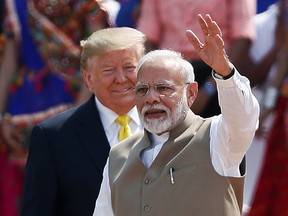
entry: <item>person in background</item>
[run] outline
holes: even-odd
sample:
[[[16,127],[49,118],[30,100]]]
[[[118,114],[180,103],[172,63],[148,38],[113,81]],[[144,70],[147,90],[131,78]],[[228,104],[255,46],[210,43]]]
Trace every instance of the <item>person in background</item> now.
[[[271,5],[277,2],[277,0],[257,0],[257,14],[259,14],[266,11],[269,7]]]
[[[116,2],[119,2],[119,10],[117,14],[115,22],[115,26],[120,27],[129,27],[136,28],[139,16],[140,16],[141,2],[141,0],[119,0]]]
[[[179,215],[183,216],[194,215],[209,216],[213,215],[230,216],[242,215],[243,188],[245,173],[245,154],[251,143],[258,125],[259,105],[251,90],[249,80],[241,75],[227,57],[221,31],[216,22],[208,14],[204,18],[198,14],[198,18],[204,37],[203,43],[191,30],[186,31],[188,39],[205,63],[214,69],[212,73],[217,85],[222,114],[209,118],[203,118],[193,113],[190,108],[197,95],[198,86],[194,76],[192,65],[177,52],[170,50],[157,50],[149,52],[139,62],[137,69],[137,82],[135,86],[136,102],[139,115],[145,129],[143,133],[137,133],[112,148],[104,170],[104,177],[94,211],[94,216],[122,216],[131,215],[135,216],[146,214],[157,216],[163,215],[170,216]]]
[[[183,54],[185,58],[192,63],[195,71],[195,78],[199,85],[198,97],[196,99],[191,108],[195,113],[205,117],[209,117],[220,113],[220,109],[218,102],[215,82],[210,73],[211,69],[208,65],[203,62],[194,48],[190,46],[188,41],[184,33],[186,29],[192,28],[197,35],[202,39],[201,30],[195,21],[196,14],[210,14],[222,29],[223,38],[225,41],[225,48],[230,60],[238,69],[243,75],[247,76],[243,67],[247,65],[244,57],[248,55],[251,44],[255,37],[255,31],[252,19],[256,12],[256,0],[224,0],[202,1],[188,0],[168,1],[158,0],[142,0],[140,17],[138,21],[137,28],[147,36],[147,50],[151,50],[159,48],[173,49]]]
[[[3,46],[3,60],[0,65],[0,120],[0,212],[0,216],[19,216],[22,197],[24,176],[30,135],[32,127],[43,120],[84,101],[92,95],[84,84],[79,69],[79,60],[80,50],[79,41],[98,29],[108,27],[106,11],[95,1],[84,1],[74,0],[64,1],[13,0],[1,2],[5,3],[3,17],[1,24],[6,40]]]
[[[32,132],[29,152],[26,169],[22,216],[49,216],[55,215],[68,216],[79,216],[92,215],[102,180],[102,172],[107,159],[110,148],[124,138],[117,136],[126,134],[118,131],[122,128],[118,116],[129,116],[124,131],[131,134],[143,130],[135,106],[134,86],[136,82],[136,66],[145,51],[145,35],[135,29],[122,27],[124,28],[108,28],[94,32],[87,40],[81,41],[82,50],[81,57],[81,70],[86,84],[94,94],[87,102],[53,117],[35,126]]]
[[[288,5],[288,0],[281,0],[269,7],[266,12],[259,14],[258,21],[262,23],[259,27],[260,33],[259,37],[262,38],[262,34],[268,35],[274,33],[269,31],[274,26],[276,34],[280,26],[282,34],[277,37],[275,37],[275,43],[279,43],[280,48],[277,57],[266,82],[263,89],[263,95],[260,101],[260,108],[261,112],[260,119],[260,127],[261,131],[256,134],[263,140],[256,142],[253,141],[251,152],[248,152],[247,157],[250,161],[251,167],[247,167],[251,169],[250,175],[248,172],[247,177],[257,174],[254,189],[251,198],[250,204],[246,214],[250,216],[259,215],[283,216],[288,214],[288,210],[286,202],[288,197],[286,192],[287,188],[288,163],[287,132],[288,125],[287,116],[287,107],[288,84],[287,80],[288,70],[288,65],[287,61],[288,57],[288,21],[287,17]],[[258,162],[260,157],[261,160],[256,170],[254,164]],[[279,36],[283,37],[279,41]]]
[[[267,11],[256,15],[253,19],[256,30],[256,37],[251,47],[249,55],[250,61],[247,68],[249,71],[249,78],[253,93],[259,101],[260,107],[260,112],[259,127],[253,140],[252,144],[247,153],[247,171],[245,187],[244,205],[247,212],[248,212],[254,198],[254,193],[258,183],[258,178],[261,173],[265,153],[267,150],[267,136],[270,132],[275,112],[274,113],[282,83],[286,75],[279,68],[278,63],[281,58],[286,43],[287,33],[285,33],[286,26],[285,19],[285,2],[281,0],[270,6]]]

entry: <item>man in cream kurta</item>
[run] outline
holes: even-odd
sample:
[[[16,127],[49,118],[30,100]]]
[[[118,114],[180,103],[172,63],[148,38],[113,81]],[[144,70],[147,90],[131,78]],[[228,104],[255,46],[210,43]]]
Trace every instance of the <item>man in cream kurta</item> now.
[[[170,50],[159,50],[148,53],[139,61],[137,81],[135,88],[138,112],[145,128],[145,132],[136,134],[111,149],[110,155],[104,171],[104,177],[98,199],[95,207],[94,216],[150,215],[154,216],[197,215],[206,216],[217,215],[222,216],[241,215],[245,169],[245,154],[250,145],[258,125],[259,107],[257,100],[253,95],[247,78],[241,76],[228,59],[226,55],[220,29],[208,14],[205,18],[197,16],[204,35],[205,43],[201,43],[196,35],[187,30],[187,37],[201,57],[207,64],[213,68],[213,76],[216,80],[222,114],[205,120],[192,112],[189,108],[197,96],[198,86],[194,79],[193,67],[178,54]]]

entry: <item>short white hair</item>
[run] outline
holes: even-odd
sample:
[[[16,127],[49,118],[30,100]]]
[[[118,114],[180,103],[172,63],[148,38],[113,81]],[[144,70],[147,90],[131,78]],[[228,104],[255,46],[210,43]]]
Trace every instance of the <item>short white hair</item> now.
[[[195,81],[195,78],[194,69],[191,63],[184,59],[181,53],[172,50],[164,49],[160,49],[158,50],[154,50],[149,52],[142,57],[139,62],[136,70],[138,74],[139,69],[140,70],[144,63],[157,61],[158,60],[169,59],[179,63],[182,67],[183,69],[182,73],[183,71],[184,78],[186,83],[191,83]]]

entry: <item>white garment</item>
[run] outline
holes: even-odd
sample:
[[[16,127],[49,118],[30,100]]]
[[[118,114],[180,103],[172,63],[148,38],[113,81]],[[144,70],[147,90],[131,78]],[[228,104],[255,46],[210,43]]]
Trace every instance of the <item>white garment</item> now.
[[[256,37],[252,44],[250,51],[251,58],[252,58],[255,63],[257,63],[261,61],[273,47],[275,42],[275,30],[277,22],[277,17],[279,12],[277,4],[272,4],[268,9],[268,10],[260,14],[255,15],[253,19],[254,24],[256,29]],[[275,77],[276,68],[274,64],[269,72],[268,77],[266,80],[270,80]],[[266,88],[264,87],[268,85],[265,83],[262,88]]]
[[[141,156],[143,162],[146,167],[149,168],[159,153],[163,145],[169,138],[169,132],[167,132],[159,136],[155,134],[151,134],[151,138],[150,136],[152,142],[150,146],[150,148],[144,150],[142,155]]]
[[[239,177],[239,166],[245,154],[251,143],[256,130],[258,126],[259,109],[259,105],[254,95],[252,95],[249,80],[242,76],[235,70],[235,74],[230,79],[226,80],[215,79],[217,84],[219,99],[219,103],[222,109],[222,114],[218,116],[213,117],[210,132],[210,153],[213,166],[220,175]],[[108,164],[106,164],[103,175],[103,179],[99,195],[96,204],[93,216],[114,216],[111,201],[111,194],[109,181]],[[151,157],[142,157],[143,163],[148,164],[152,162],[144,160],[154,160],[159,152],[159,148],[167,138],[167,133],[162,136],[157,139],[162,143],[157,145],[151,144],[158,147],[158,148],[151,152]],[[126,205],[129,209],[129,204]]]
[[[101,120],[109,143],[111,147],[119,142],[119,137],[118,135],[121,125],[115,121],[118,116],[118,114],[117,114],[108,108],[106,107],[95,97],[96,106],[97,106]],[[136,107],[133,107],[127,114],[130,116],[131,120],[129,123],[129,125],[131,129],[132,134],[143,130],[143,127],[139,118],[138,113]]]
[[[256,31],[256,38],[253,42],[252,46],[250,50],[250,54],[254,62],[257,63],[261,61],[268,53],[273,47],[275,42],[275,31],[279,9],[277,4],[273,4],[264,12],[256,15],[253,19],[255,25]],[[245,179],[244,196],[244,211],[248,212],[253,199],[256,187],[257,187],[258,179],[262,166],[263,160],[266,150],[266,139],[262,138],[255,137],[247,153],[247,174]],[[252,91],[258,100],[261,101],[265,90],[269,85],[270,87],[270,82],[275,78],[277,70],[276,64],[273,64],[269,72],[266,80],[261,86],[257,86],[252,89]],[[269,132],[274,117],[275,116],[271,115],[265,120],[264,124]]]

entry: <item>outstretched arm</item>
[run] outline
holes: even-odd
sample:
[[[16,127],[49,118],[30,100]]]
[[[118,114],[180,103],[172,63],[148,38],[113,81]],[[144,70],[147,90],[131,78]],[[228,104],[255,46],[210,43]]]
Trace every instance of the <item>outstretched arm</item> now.
[[[239,166],[245,154],[251,143],[258,125],[259,111],[259,105],[256,99],[252,93],[249,81],[246,77],[240,75],[236,68],[232,75],[231,72],[234,66],[227,57],[224,47],[224,42],[221,35],[221,31],[216,22],[212,20],[210,16],[206,14],[205,19],[200,15],[198,15],[199,22],[201,26],[204,37],[204,42],[202,43],[194,33],[190,30],[187,31],[187,37],[204,62],[214,69],[216,73],[222,76],[224,80],[215,78],[217,86],[219,102],[222,115],[217,116],[212,119],[210,134],[210,150],[212,163],[215,169],[220,175],[229,176],[240,176]],[[231,74],[231,78],[226,77]]]

